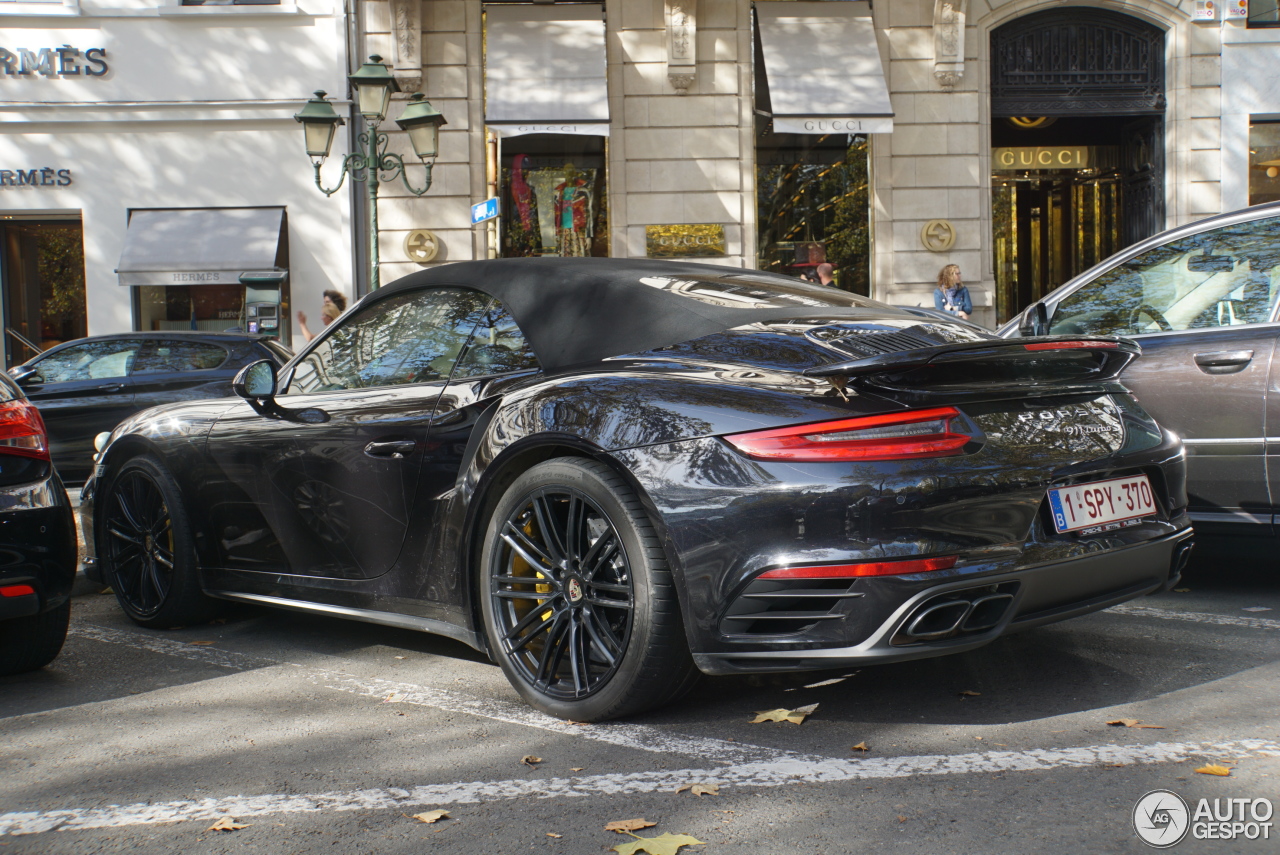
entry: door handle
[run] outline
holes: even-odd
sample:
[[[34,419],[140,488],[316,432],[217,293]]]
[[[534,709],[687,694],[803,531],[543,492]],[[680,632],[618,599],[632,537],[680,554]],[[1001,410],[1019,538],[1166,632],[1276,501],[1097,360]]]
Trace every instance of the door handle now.
[[[413,453],[417,443],[413,440],[392,440],[394,441],[370,442],[365,446],[364,451],[367,455],[374,457],[385,457],[393,459],[402,459]]]
[[[1193,359],[1203,372],[1210,374],[1221,374],[1234,373],[1244,369],[1252,360],[1255,351],[1249,350],[1239,350],[1237,351],[1225,351],[1198,353],[1194,354]]]
[[[111,392],[121,391],[124,387],[124,383],[111,383],[98,386],[95,391]]]

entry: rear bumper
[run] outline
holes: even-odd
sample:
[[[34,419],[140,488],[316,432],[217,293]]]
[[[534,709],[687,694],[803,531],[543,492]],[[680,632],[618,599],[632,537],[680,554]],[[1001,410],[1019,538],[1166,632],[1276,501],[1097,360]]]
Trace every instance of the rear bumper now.
[[[1024,568],[1012,573],[950,582],[921,590],[905,601],[864,641],[852,646],[816,649],[733,651],[694,654],[695,662],[704,673],[718,675],[751,672],[810,670],[901,661],[939,656],[978,648],[1005,634],[1055,622],[1111,607],[1143,595],[1161,592],[1176,585],[1193,541],[1190,527],[1167,536],[1118,549]],[[963,629],[982,601],[999,601],[1001,615],[993,624],[970,632]],[[943,629],[954,619],[957,630],[935,640],[918,640],[912,636]],[[940,624],[927,625],[930,613],[939,615]]]
[[[29,586],[35,590],[35,595],[0,597],[0,620],[25,617],[59,607],[69,599],[75,576],[77,544],[72,512],[65,490],[55,473],[37,482],[0,488],[0,587]]]

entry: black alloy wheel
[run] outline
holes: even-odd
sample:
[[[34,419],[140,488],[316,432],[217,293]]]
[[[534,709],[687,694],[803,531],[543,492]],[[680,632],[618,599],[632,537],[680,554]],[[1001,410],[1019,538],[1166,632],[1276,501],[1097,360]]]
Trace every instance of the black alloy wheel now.
[[[203,594],[196,578],[190,528],[180,502],[177,487],[164,466],[149,457],[137,457],[126,462],[107,489],[97,527],[98,551],[105,575],[125,613],[136,623],[153,628],[166,628],[208,620],[215,614],[217,603]]]
[[[540,464],[517,479],[500,501],[491,520],[485,550],[485,582],[481,595],[490,646],[512,683],[532,705],[551,714],[582,721],[595,721],[626,715],[668,701],[688,688],[696,674],[687,651],[674,590],[660,543],[638,500],[617,475],[594,460],[559,459]]]

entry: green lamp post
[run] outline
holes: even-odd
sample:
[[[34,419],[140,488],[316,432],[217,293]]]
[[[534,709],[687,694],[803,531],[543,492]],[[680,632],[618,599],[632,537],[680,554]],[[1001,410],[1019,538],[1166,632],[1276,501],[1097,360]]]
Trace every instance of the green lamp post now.
[[[380,56],[375,55],[348,78],[355,92],[356,107],[366,123],[366,130],[357,137],[360,150],[343,157],[340,180],[331,188],[325,188],[321,176],[321,167],[329,154],[337,127],[345,123],[327,99],[325,91],[318,91],[293,118],[303,125],[306,152],[313,162],[316,186],[328,197],[340,190],[347,177],[367,184],[370,228],[370,290],[380,287],[377,214],[378,186],[382,181],[394,181],[399,175],[407,191],[419,197],[430,189],[434,159],[438,153],[438,135],[440,126],[446,123],[444,117],[419,93],[414,94],[396,124],[408,134],[411,146],[425,168],[425,185],[420,189],[413,187],[407,176],[407,164],[399,154],[387,152],[388,135],[378,130],[389,108],[392,94],[399,91],[399,86]]]

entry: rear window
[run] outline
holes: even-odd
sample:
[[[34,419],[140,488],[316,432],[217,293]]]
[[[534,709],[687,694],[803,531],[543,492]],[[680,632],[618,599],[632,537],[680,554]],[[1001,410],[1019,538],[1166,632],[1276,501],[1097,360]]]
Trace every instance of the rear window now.
[[[883,305],[867,298],[831,287],[782,278],[735,275],[727,275],[722,277],[680,277],[646,276],[639,279],[642,284],[679,295],[694,301],[724,308],[759,309],[831,308],[855,308],[878,307]]]

